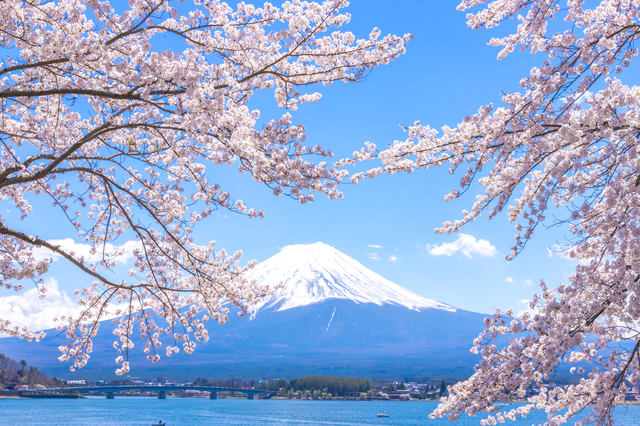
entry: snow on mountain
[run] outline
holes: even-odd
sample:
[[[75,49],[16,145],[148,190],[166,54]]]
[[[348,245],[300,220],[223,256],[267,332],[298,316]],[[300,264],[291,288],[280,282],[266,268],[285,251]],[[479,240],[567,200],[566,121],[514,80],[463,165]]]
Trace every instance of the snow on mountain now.
[[[254,308],[252,319],[259,310],[271,308],[278,311],[309,305],[329,299],[348,299],[359,304],[373,303],[380,306],[385,304],[398,305],[417,311],[426,308],[432,308],[455,312],[455,307],[421,296],[386,279],[367,268],[357,261],[326,244],[318,242],[314,244],[303,244],[286,246],[279,253],[259,264],[248,274],[248,278],[272,286],[282,283],[283,287]]]

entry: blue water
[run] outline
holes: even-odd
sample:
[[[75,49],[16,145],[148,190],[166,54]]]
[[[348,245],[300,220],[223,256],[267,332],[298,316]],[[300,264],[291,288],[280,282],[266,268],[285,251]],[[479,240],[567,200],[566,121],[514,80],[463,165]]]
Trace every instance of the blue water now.
[[[474,418],[465,417],[453,424],[445,419],[429,420],[427,416],[437,406],[436,402],[392,402],[256,400],[232,399],[169,398],[163,401],[152,397],[116,397],[116,399],[94,398],[70,400],[0,399],[0,426],[25,426],[36,425],[59,426],[85,426],[146,425],[163,420],[168,426],[239,425],[245,426],[300,425],[346,425],[350,426],[371,425],[434,425],[466,426],[479,425],[481,416]],[[640,424],[640,406],[623,406],[616,409],[616,424],[623,426],[636,426]],[[534,412],[529,417],[505,424],[526,425],[542,423],[547,419],[545,413]],[[391,418],[376,418],[376,414],[383,410],[390,414]]]

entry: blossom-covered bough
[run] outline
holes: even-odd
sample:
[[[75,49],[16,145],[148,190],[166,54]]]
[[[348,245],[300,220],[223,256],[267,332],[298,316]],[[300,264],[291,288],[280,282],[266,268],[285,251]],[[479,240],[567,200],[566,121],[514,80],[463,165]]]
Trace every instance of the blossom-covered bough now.
[[[490,219],[506,209],[510,221],[516,224],[516,240],[509,259],[521,252],[540,223],[566,225],[572,238],[564,254],[581,262],[567,283],[553,287],[541,282],[542,291],[531,303],[532,312],[516,316],[510,311],[491,317],[471,350],[483,356],[470,380],[456,384],[431,416],[455,418],[484,411],[495,413],[482,422],[492,424],[525,415],[535,408],[547,410],[549,424],[560,424],[571,418],[581,423],[612,424],[612,407],[625,399],[625,393],[635,389],[640,373],[640,87],[625,85],[621,78],[635,76],[626,70],[639,53],[635,45],[640,34],[640,0],[463,0],[458,10],[471,10],[467,17],[470,28],[490,28],[518,20],[517,28],[507,37],[491,39],[490,45],[501,46],[500,59],[517,49],[528,50],[541,61],[520,83],[522,92],[503,94],[501,106],[485,105],[454,128],[444,127],[440,133],[417,122],[406,129],[409,137],[378,153],[372,144],[341,164],[378,157],[385,166],[351,176],[354,183],[365,177],[443,166],[462,171],[461,190],[453,190],[445,199],[452,199],[482,186],[471,208],[457,221],[444,223],[436,232],[453,233],[485,212]],[[574,372],[582,374],[579,384],[559,387],[545,386],[563,364],[576,363]],[[542,386],[541,394],[529,398],[529,404],[501,411],[502,405],[512,396],[524,397],[530,384]],[[503,335],[511,336],[508,346],[500,348],[492,340]]]
[[[320,93],[302,93],[306,85],[359,81],[373,68],[401,56],[410,37],[385,36],[374,28],[368,39],[356,40],[353,34],[336,29],[350,20],[343,0],[329,0],[321,4],[292,0],[279,8],[266,3],[261,8],[240,3],[235,10],[218,0],[195,0],[185,17],[168,0],[133,0],[113,3],[96,0],[5,0],[0,2],[0,44],[3,50],[0,65],[0,198],[14,210],[5,218],[0,217],[0,285],[19,291],[25,281],[33,280],[45,297],[44,277],[52,258],[41,255],[44,250],[84,272],[93,284],[76,293],[82,309],[78,315],[59,318],[59,329],[65,329],[71,343],[61,348],[63,361],[72,361],[71,370],[87,364],[100,320],[115,314],[118,375],[129,371],[128,356],[134,333],[142,336],[149,361],[157,362],[160,348],[169,356],[180,349],[191,354],[197,341],[209,340],[205,324],[210,317],[223,324],[228,318],[227,301],[242,313],[271,290],[243,279],[243,272],[253,264],[240,265],[241,251],[231,255],[209,243],[201,246],[193,237],[194,227],[218,208],[254,217],[264,213],[246,206],[210,179],[210,167],[235,164],[242,173],[250,173],[254,180],[303,203],[313,200],[314,192],[339,199],[338,185],[346,175],[325,162],[311,163],[308,156],[331,157],[331,152],[318,146],[304,147],[304,127],[293,125],[289,112],[258,127],[259,111],[250,111],[246,104],[257,90],[272,90],[279,107],[294,111],[301,103],[319,101]],[[29,198],[46,198],[66,215],[69,223],[53,225],[92,248],[87,258],[28,232],[19,220],[36,214],[44,220],[44,211],[33,212]],[[115,242],[135,241],[135,267],[119,277],[115,261],[124,253]],[[0,332],[39,341],[45,334],[13,326],[6,320],[0,320]],[[181,51],[162,43],[163,36]]]

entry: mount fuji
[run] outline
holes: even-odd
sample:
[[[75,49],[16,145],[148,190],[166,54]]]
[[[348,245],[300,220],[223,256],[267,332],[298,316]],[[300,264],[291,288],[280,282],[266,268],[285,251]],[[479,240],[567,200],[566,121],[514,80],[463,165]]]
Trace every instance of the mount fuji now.
[[[274,285],[282,284],[283,288],[268,298],[254,308],[254,314],[262,310],[280,311],[320,303],[330,299],[349,300],[357,304],[366,304],[402,306],[415,311],[431,308],[455,312],[456,308],[419,295],[387,280],[365,267],[357,261],[328,245],[319,242],[314,244],[305,244],[286,246],[277,254],[257,266],[248,274],[248,278],[252,278],[263,284]]]
[[[141,352],[134,350],[130,357],[131,373],[141,377],[161,375],[174,379],[187,380],[200,376],[212,378],[288,378],[309,375],[326,375],[399,378],[405,376],[469,376],[478,358],[469,352],[473,340],[484,327],[483,319],[487,315],[470,312],[421,296],[387,280],[348,256],[323,243],[288,246],[269,259],[257,265],[247,276],[263,284],[280,285],[280,289],[253,308],[250,317],[234,318],[222,326],[209,326],[210,341],[206,344],[200,344],[192,355],[180,353],[154,364],[149,363]],[[24,359],[49,374],[64,378],[108,378],[114,375],[116,354],[112,347],[113,338],[108,332],[110,322],[105,321],[94,341],[94,351],[87,366],[73,373],[69,372],[68,365],[58,362],[58,346],[66,343],[64,336],[49,337],[36,345],[13,338],[0,338],[0,352],[14,359]],[[56,336],[55,329],[48,336]]]

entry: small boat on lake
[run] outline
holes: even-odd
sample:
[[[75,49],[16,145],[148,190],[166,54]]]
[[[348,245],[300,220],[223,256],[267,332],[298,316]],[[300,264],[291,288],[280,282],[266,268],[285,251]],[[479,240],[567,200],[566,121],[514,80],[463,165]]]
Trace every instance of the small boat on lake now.
[[[389,417],[391,416],[383,411],[380,411],[377,415],[377,417]]]
[[[166,423],[165,423],[161,421],[157,422],[159,423],[152,423],[151,426],[166,426]]]

